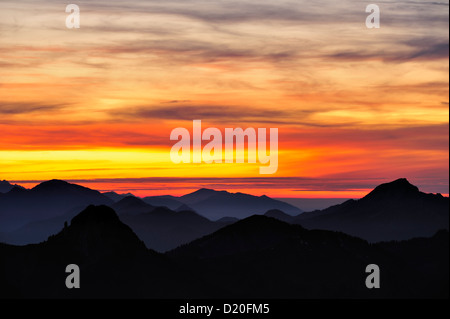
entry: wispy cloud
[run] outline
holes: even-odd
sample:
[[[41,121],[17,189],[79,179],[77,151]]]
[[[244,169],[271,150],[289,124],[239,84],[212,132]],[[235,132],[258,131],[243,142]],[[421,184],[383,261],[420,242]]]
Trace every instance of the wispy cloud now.
[[[357,198],[362,197],[381,183],[390,182],[398,177],[380,176],[373,178],[365,178],[367,172],[356,171],[354,172],[346,172],[347,176],[326,176],[319,178],[300,177],[244,178],[185,178],[169,177],[125,178],[79,179],[68,180],[69,182],[82,184],[88,187],[96,188],[102,191],[135,192],[147,195],[160,194],[171,194],[180,195],[203,187],[234,192],[245,190],[246,192],[256,194],[279,194],[279,190],[289,190],[288,194],[296,194],[322,192],[352,192],[361,194]],[[445,183],[445,179],[430,179],[430,172],[427,172],[427,178],[420,173],[408,180],[419,187],[420,191],[434,193],[439,192],[447,194],[449,189],[439,183]],[[14,183],[23,184],[35,184],[43,180],[15,180]],[[434,172],[435,175],[442,172]]]
[[[14,102],[4,103],[0,102],[0,115],[15,115],[19,114],[42,113],[48,113],[53,111],[57,111],[68,106],[65,104],[48,104],[36,103]],[[1,88],[1,83],[0,86]]]
[[[351,123],[342,124],[334,123],[323,123],[310,120],[309,117],[320,112],[326,112],[327,110],[323,108],[283,109],[265,109],[243,105],[192,104],[191,102],[180,102],[162,106],[156,105],[129,107],[117,110],[113,110],[109,113],[113,118],[120,121],[136,120],[140,121],[153,119],[158,120],[162,119],[166,120],[191,121],[197,119],[206,120],[220,125],[236,123],[237,118],[242,125],[259,123],[285,125],[296,125],[312,127],[339,127],[351,125]]]
[[[1,0],[0,5],[0,122],[0,151],[23,150],[78,150],[104,148],[126,151],[133,148],[160,151],[171,146],[168,138],[172,129],[198,118],[217,127],[278,127],[280,136],[280,173],[292,176],[309,176],[318,180],[242,181],[241,188],[257,184],[268,188],[286,184],[288,188],[314,190],[325,183],[333,190],[371,187],[398,174],[432,179],[448,186],[448,178],[442,182],[442,172],[448,171],[448,1],[408,1],[386,0],[378,2],[381,10],[381,29],[369,29],[365,27],[367,1],[291,0],[270,1],[252,0],[132,0],[76,0],[81,9],[81,29],[70,30],[65,27],[65,3],[59,0]],[[90,171],[89,163],[81,167],[74,161],[60,166],[74,176],[127,176],[120,161],[123,157],[108,159],[113,170]],[[174,168],[169,175],[206,174],[204,168],[180,170]],[[140,171],[130,166],[130,176],[159,174],[159,169]],[[34,171],[51,169],[38,160]],[[18,174],[23,171],[19,163],[9,170]],[[342,174],[352,174],[353,181],[338,182],[346,177]],[[238,185],[238,181],[224,181],[222,185]],[[173,167],[161,160],[161,167]],[[204,185],[215,185],[212,179]]]
[[[343,51],[330,54],[325,56],[325,58],[348,61],[358,61],[381,60],[385,62],[395,63],[400,62],[405,62],[417,60],[427,61],[434,60],[444,60],[449,58],[449,42],[441,42],[441,39],[425,39],[421,38],[407,41],[402,44],[397,42],[395,47],[387,50],[381,49],[377,46],[372,50],[369,48],[361,48],[357,51]]]

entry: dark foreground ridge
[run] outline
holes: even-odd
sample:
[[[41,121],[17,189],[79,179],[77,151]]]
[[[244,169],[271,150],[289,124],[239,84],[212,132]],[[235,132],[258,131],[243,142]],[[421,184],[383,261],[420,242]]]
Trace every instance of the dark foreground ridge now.
[[[17,298],[131,298],[146,297],[151,298],[203,296],[186,273],[166,257],[146,248],[144,244],[127,225],[123,224],[113,210],[106,206],[90,206],[71,220],[70,226],[64,227],[58,234],[49,237],[48,241],[38,244],[23,246],[15,246],[0,244],[0,297]],[[67,289],[65,285],[65,267],[70,264],[77,264],[80,268],[82,289]]]
[[[122,223],[114,211],[107,206],[90,206],[77,216],[57,234],[40,244],[22,246],[0,245],[0,297],[35,298],[250,298],[420,298],[448,297],[448,231],[441,231],[431,238],[416,239],[404,242],[391,242],[372,245],[363,240],[339,232],[308,230],[298,225],[292,225],[264,216],[252,216],[178,248],[164,255],[148,249],[127,225]],[[379,265],[381,272],[381,289],[367,289],[365,285],[365,267],[373,263]],[[66,274],[65,269],[68,264],[78,264],[81,272],[80,289],[67,289],[65,285]]]

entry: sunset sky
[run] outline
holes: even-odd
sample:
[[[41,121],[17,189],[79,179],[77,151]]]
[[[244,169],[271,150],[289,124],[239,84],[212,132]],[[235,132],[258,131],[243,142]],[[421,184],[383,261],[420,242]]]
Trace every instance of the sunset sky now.
[[[132,192],[137,195],[181,194],[203,187],[279,197],[361,197],[378,184],[404,177],[424,191],[449,194],[449,1],[324,1],[207,0],[123,1],[0,0],[0,178],[29,187],[48,179],[63,179],[104,191]],[[173,164],[170,159],[170,132],[179,126],[191,130],[194,119],[202,120],[202,128],[279,128],[279,168],[275,175],[259,175],[259,164]],[[381,29],[366,29],[366,4],[377,3],[381,10]],[[66,6],[71,2],[81,8],[81,29],[66,29]]]

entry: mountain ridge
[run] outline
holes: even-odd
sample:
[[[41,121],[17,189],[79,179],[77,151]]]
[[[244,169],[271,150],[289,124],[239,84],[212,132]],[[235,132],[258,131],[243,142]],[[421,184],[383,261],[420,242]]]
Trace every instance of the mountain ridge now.
[[[80,210],[91,204],[98,205],[104,204],[110,205],[114,202],[97,191],[78,185],[59,180],[52,180],[43,182],[30,189],[13,188],[8,193],[0,195],[0,231],[11,231],[31,222],[54,217],[65,214],[70,210],[76,208]]]
[[[0,244],[0,296],[7,298],[132,298],[178,298],[182,296],[205,297],[202,291],[206,289],[203,284],[192,280],[190,274],[161,254],[146,248],[144,244],[128,226],[121,222],[114,210],[104,205],[97,206],[91,205],[71,219],[70,226],[67,222],[58,233],[51,236],[42,243],[23,246],[16,246]],[[81,276],[81,289],[67,289],[64,284],[67,275],[64,271],[69,264],[79,265]]]
[[[103,205],[97,206],[91,205],[71,219],[70,224],[61,225],[61,230],[43,243],[24,246],[15,246],[0,244],[0,296],[23,298],[177,298],[183,299],[196,298],[359,298],[448,298],[448,231],[440,231],[430,238],[419,238],[407,241],[370,244],[366,241],[343,233],[323,230],[309,230],[299,225],[292,225],[267,216],[255,215],[220,229],[210,234],[163,254],[147,249],[139,237],[124,223],[112,208]],[[380,265],[382,273],[382,289],[367,289],[364,284],[367,275],[364,271],[367,265],[373,263]],[[66,289],[64,285],[66,275],[63,271],[67,265],[75,263],[81,268],[81,289]]]
[[[179,200],[183,202],[200,214],[212,220],[217,220],[223,217],[245,218],[255,214],[263,214],[270,209],[278,209],[290,215],[297,215],[302,213],[302,210],[292,205],[269,197],[265,195],[260,196],[256,196],[239,192],[234,193],[226,191],[218,191],[204,188],[179,197]]]
[[[8,181],[4,180],[2,181],[0,181],[0,194],[2,193],[6,193],[10,191],[12,189],[16,187],[17,188],[23,189],[25,188],[21,186],[16,184],[12,184]]]
[[[292,222],[310,229],[314,228],[341,231],[373,242],[391,240],[400,240],[424,236],[428,237],[440,229],[448,229],[449,213],[449,198],[438,194],[430,194],[421,192],[417,187],[409,183],[408,179],[402,178],[388,183],[381,184],[362,198],[357,200],[349,200],[341,204],[332,206],[323,210],[304,213],[294,218]]]

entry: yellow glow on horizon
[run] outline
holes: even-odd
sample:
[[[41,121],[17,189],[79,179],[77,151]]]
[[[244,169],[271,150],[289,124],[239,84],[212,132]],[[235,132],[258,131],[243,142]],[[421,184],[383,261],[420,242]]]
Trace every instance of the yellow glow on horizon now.
[[[0,174],[3,179],[16,180],[76,179],[110,178],[113,176],[117,178],[165,177],[244,177],[259,176],[259,167],[269,165],[257,163],[215,163],[211,164],[201,163],[185,163],[175,164],[171,162],[169,150],[165,149],[128,149],[117,150],[111,149],[69,150],[37,151],[0,151],[0,156],[3,165],[0,169]]]
[[[209,1],[207,5],[192,8],[193,4],[181,1],[162,4],[152,1],[123,2],[85,1],[82,10],[82,27],[77,30],[69,30],[64,26],[65,8],[51,2],[27,1],[25,6],[14,0],[1,0],[0,16],[2,25],[0,54],[0,179],[25,180],[166,177],[258,177],[261,164],[173,164],[170,159],[170,130],[182,126],[192,132],[192,119],[202,119],[202,128],[217,127],[223,132],[224,127],[279,128],[278,170],[275,177],[318,178],[332,176],[370,179],[398,175],[430,178],[442,184],[442,177],[448,170],[448,70],[448,8],[418,2],[399,11],[396,1],[385,1],[383,5],[395,21],[376,30],[368,30],[364,24],[364,12],[350,1],[331,2],[320,6],[311,1],[302,0],[298,2],[282,1],[270,5],[243,0],[228,6],[222,1]],[[319,193],[305,190],[302,195],[315,197]],[[419,8],[423,9],[424,19],[415,19]],[[357,188],[341,195],[361,194]],[[287,188],[279,193],[298,194]]]

